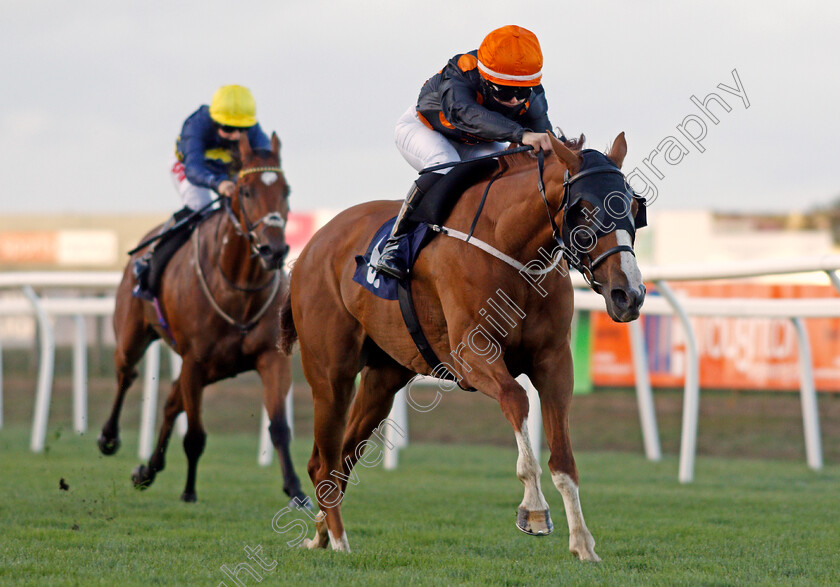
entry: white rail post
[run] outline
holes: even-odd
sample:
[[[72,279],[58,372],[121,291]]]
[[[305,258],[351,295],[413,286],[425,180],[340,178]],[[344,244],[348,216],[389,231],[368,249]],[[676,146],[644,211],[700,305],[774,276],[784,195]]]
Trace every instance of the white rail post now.
[[[293,398],[294,382],[291,382],[285,402],[285,407],[287,424],[290,431],[290,439],[294,440],[294,400]]]
[[[699,359],[696,341],[690,319],[674,293],[665,281],[656,281],[657,288],[675,311],[684,329],[687,350],[684,395],[680,458],[678,479],[680,483],[689,483],[693,481],[696,450],[699,413]]]
[[[144,380],[141,413],[140,436],[138,454],[141,460],[148,460],[152,454],[158,394],[160,363],[160,341],[155,341],[148,346],[144,361]]]
[[[837,291],[840,292],[840,278],[838,278],[836,271],[832,270],[825,271],[829,278],[832,284]]]
[[[170,348],[170,373],[171,381],[173,382],[179,378],[182,364],[182,359],[175,351]],[[181,412],[176,418],[175,425],[175,429],[178,435],[183,438],[185,436],[187,429],[187,418],[185,412]]]
[[[265,407],[263,405],[259,436],[258,459],[259,466],[269,466],[273,460],[274,448],[270,436],[270,417]],[[286,420],[290,431],[290,441],[294,435],[293,412],[293,394],[294,384],[292,383],[288,391],[285,401]]]
[[[401,428],[406,436],[401,436],[395,431],[393,426],[387,426],[385,432],[385,445],[384,449],[385,453],[383,464],[385,470],[393,470],[397,468],[398,462],[398,454],[400,447],[407,446],[408,426],[407,413],[406,386],[396,393],[392,408],[387,418]]]
[[[77,313],[74,317],[75,330],[73,360],[74,364],[73,371],[73,404],[74,426],[76,434],[84,434],[87,429],[87,343],[85,317]]]
[[[400,435],[391,431],[391,441],[399,448],[404,448],[408,446],[408,416],[406,394],[405,388],[396,394],[390,417],[405,433],[405,435]]]
[[[634,368],[637,400],[644,446],[647,459],[653,461],[660,461],[662,457],[654,401],[651,387],[643,329],[641,318],[629,323],[629,329]]]
[[[793,317],[792,321],[796,331],[799,345],[799,355],[801,386],[801,401],[807,463],[813,470],[820,470],[823,466],[820,432],[819,416],[814,378],[812,355],[806,327],[802,319]]]
[[[39,370],[36,394],[36,398],[30,447],[33,452],[40,453],[44,450],[53,380],[55,343],[53,330],[48,317],[32,287],[26,284],[21,290],[32,305],[37,318],[40,340],[40,347]]]
[[[270,417],[266,408],[262,405],[261,413],[261,417],[259,433],[259,442],[257,460],[259,466],[265,467],[270,465],[273,459],[273,453],[269,430],[270,422]]]

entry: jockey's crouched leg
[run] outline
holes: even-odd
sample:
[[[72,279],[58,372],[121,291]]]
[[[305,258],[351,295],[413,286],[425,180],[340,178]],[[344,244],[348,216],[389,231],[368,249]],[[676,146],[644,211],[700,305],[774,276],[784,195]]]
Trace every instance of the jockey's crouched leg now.
[[[183,229],[184,225],[177,226],[180,221],[188,217],[194,211],[188,207],[184,207],[173,214],[164,224],[159,232],[160,238],[152,244],[142,256],[134,261],[133,266],[133,272],[137,282],[132,291],[132,296],[149,301],[153,301],[155,293],[151,288],[149,283],[150,271],[150,265],[156,249],[159,244],[170,239],[175,233]]]
[[[398,250],[406,236],[416,224],[412,218],[412,214],[419,204],[423,197],[441,176],[434,173],[428,173],[419,177],[412,185],[399,212],[376,266],[376,270],[401,280],[407,277],[408,269],[398,254]]]
[[[405,237],[418,222],[428,222],[434,224],[441,224],[445,221],[461,194],[479,178],[497,168],[498,163],[494,158],[461,163],[451,168],[447,174],[429,173],[423,174],[416,180],[408,194],[376,266],[376,270],[401,280],[407,277],[408,271],[397,253]]]

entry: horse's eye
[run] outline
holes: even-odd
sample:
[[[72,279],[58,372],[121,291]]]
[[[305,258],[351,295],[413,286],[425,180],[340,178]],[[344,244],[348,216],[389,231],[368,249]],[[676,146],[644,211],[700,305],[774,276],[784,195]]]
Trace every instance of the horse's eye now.
[[[595,235],[591,228],[586,227],[584,223],[578,225],[579,228],[574,231],[575,235],[574,237],[575,245],[579,248],[587,251],[594,247],[596,243]]]
[[[239,193],[241,197],[248,198],[251,196],[250,191],[247,187],[243,186],[242,185],[239,189]]]

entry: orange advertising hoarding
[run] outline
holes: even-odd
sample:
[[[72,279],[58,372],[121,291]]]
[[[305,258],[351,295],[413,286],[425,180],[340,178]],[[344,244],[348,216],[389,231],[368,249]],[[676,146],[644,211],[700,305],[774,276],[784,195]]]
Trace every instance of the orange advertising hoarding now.
[[[700,362],[699,382],[703,388],[761,390],[796,390],[800,388],[799,352],[795,330],[790,320],[711,317],[691,318],[697,343]],[[686,342],[681,323],[674,316],[642,316],[642,320],[651,384],[655,387],[681,387],[684,383],[686,363]],[[593,384],[601,386],[634,386],[634,376],[628,326],[614,323],[604,312],[593,313],[592,326],[593,349],[591,357]],[[837,292],[830,286],[786,284],[704,283],[672,284],[674,290],[690,297],[739,298],[804,298],[837,297]],[[819,391],[840,391],[840,318],[806,320],[814,366],[815,384]]]
[[[57,262],[58,240],[58,235],[57,231],[0,232],[0,263],[9,264],[53,264]]]
[[[9,266],[22,265],[58,266],[63,267],[74,266],[97,267],[113,265],[117,260],[118,237],[115,231],[109,230],[53,230],[51,231],[12,231],[0,232],[0,264]]]

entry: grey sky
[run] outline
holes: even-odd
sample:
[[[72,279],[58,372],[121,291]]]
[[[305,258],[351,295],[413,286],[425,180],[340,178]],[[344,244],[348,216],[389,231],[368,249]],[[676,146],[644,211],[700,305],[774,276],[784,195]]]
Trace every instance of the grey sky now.
[[[182,121],[223,84],[240,83],[254,91],[263,128],[277,131],[283,143],[283,164],[293,191],[293,209],[341,208],[370,199],[403,197],[415,175],[392,144],[395,119],[415,100],[421,84],[455,54],[476,48],[486,33],[504,24],[518,24],[536,32],[545,55],[544,76],[552,122],[569,134],[586,133],[590,147],[603,149],[624,129],[630,148],[625,170],[633,170],[667,135],[681,137],[675,128],[687,115],[699,113],[689,97],[703,98],[713,90],[726,99],[732,111],[716,110],[721,123],[709,126],[702,155],[693,147],[677,166],[659,162],[666,179],[657,181],[661,209],[710,208],[735,211],[802,210],[840,195],[838,153],[840,89],[840,4],[833,2],[518,2],[487,0],[412,3],[381,1],[110,2],[77,1],[72,3],[2,0],[0,31],[2,87],[0,94],[0,167],[3,179],[1,212],[165,212],[181,206],[166,171]],[[734,87],[732,69],[736,68],[751,106],[715,88],[720,82]]]

